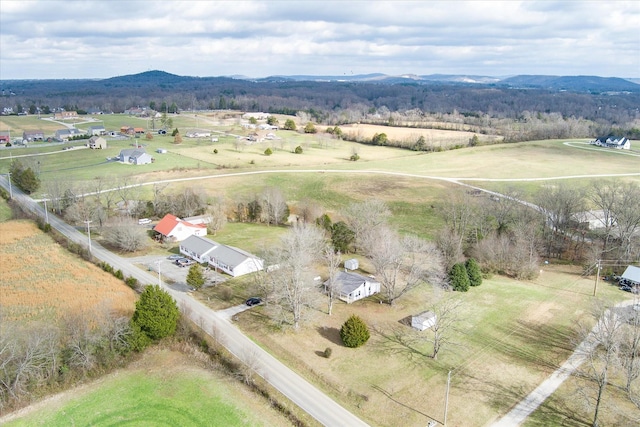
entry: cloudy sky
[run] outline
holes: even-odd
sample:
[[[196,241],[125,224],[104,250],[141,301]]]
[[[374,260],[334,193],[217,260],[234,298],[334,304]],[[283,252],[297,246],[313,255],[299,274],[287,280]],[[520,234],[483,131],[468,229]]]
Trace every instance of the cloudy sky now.
[[[436,73],[503,76],[518,74],[585,75],[640,77],[640,1],[375,1],[285,1],[117,1],[0,0],[0,79],[104,78],[158,69],[179,75],[202,76],[243,75],[253,77],[276,75],[347,75],[379,72],[391,75]]]

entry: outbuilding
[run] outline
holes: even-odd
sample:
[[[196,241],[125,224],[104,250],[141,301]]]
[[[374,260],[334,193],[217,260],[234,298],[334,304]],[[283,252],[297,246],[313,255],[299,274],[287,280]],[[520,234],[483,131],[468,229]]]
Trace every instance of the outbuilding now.
[[[436,314],[431,311],[426,311],[419,314],[412,316],[411,321],[411,326],[415,329],[422,331],[432,327],[436,324],[437,318]]]

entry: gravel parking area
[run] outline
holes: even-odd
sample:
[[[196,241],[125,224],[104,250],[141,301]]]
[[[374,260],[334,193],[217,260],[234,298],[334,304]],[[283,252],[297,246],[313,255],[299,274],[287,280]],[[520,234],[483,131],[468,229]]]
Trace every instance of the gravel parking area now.
[[[158,267],[160,270],[161,280],[173,289],[184,292],[191,291],[190,287],[186,283],[186,278],[189,268],[179,266],[172,260],[168,259],[169,255],[165,256],[159,255],[148,255],[139,257],[131,258],[130,261],[139,267],[148,271],[158,272]],[[220,274],[209,268],[204,268],[203,271],[206,281],[204,287],[211,286],[224,282],[226,279],[224,275]]]

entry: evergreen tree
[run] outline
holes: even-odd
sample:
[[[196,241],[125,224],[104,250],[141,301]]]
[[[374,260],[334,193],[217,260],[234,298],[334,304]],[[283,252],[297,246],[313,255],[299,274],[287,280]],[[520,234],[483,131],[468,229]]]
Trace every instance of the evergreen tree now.
[[[205,278],[203,274],[202,268],[200,264],[196,263],[190,267],[187,276],[186,281],[188,285],[196,289],[200,289],[205,283]]]
[[[149,285],[144,290],[136,304],[136,308],[132,320],[134,327],[139,327],[140,331],[152,340],[157,340],[174,334],[177,326],[177,323],[180,313],[175,301],[171,296],[158,285]]]
[[[355,315],[351,315],[341,327],[340,334],[342,340],[346,347],[353,348],[359,347],[365,344],[370,337],[370,334],[367,326],[361,318]]]
[[[449,278],[450,284],[455,291],[465,292],[468,291],[470,284],[466,269],[463,263],[456,263],[451,269],[449,274]]]
[[[343,253],[347,253],[355,239],[355,233],[349,228],[345,222],[339,221],[331,226],[331,240],[333,245],[335,249]]]
[[[482,275],[480,267],[476,260],[472,258],[470,258],[466,261],[465,266],[470,284],[470,286],[478,286],[482,284]]]

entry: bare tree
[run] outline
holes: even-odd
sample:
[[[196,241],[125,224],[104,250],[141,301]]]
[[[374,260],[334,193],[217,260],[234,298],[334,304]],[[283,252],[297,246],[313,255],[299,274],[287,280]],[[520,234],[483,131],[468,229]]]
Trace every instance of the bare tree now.
[[[391,213],[385,203],[376,199],[369,199],[364,202],[354,203],[348,206],[344,212],[345,220],[349,227],[355,234],[355,244],[358,250],[363,246],[363,242],[368,239],[367,234],[372,232],[378,227],[386,224]]]
[[[386,226],[378,226],[366,235],[366,239],[362,242],[364,251],[374,266],[376,278],[380,282],[386,301],[391,305],[399,298],[412,289],[422,283],[429,282],[441,285],[444,277],[444,272],[442,256],[434,244],[425,241],[414,236],[407,236],[403,238]]]
[[[116,219],[106,226],[104,233],[104,237],[106,242],[119,249],[129,252],[133,252],[142,249],[148,244],[148,237],[146,233],[146,229],[139,227],[134,221],[125,219]]]
[[[445,347],[453,343],[455,334],[458,330],[458,326],[460,321],[461,311],[463,305],[463,301],[452,296],[448,296],[431,305],[429,308],[435,315],[435,323],[431,328],[431,332],[424,335],[426,341],[431,342],[433,346],[432,358],[437,359],[439,352]]]
[[[338,281],[336,280],[340,263],[341,263],[341,254],[339,250],[337,252],[331,245],[327,245],[324,250],[324,254],[329,276],[326,282],[326,287],[325,291],[327,295],[328,305],[328,315],[332,315],[333,304],[340,290]]]
[[[626,377],[626,383],[625,388],[628,393],[632,394],[632,385],[640,376],[640,311],[635,309],[640,306],[640,299],[636,296],[632,308],[628,311],[631,313],[627,319],[627,324],[624,328],[621,343],[621,358],[622,364]]]
[[[303,221],[313,223],[322,215],[323,211],[322,207],[320,205],[309,199],[303,199],[300,205],[300,216]]]
[[[615,223],[615,219],[614,214],[619,197],[618,192],[618,185],[612,181],[595,180],[593,183],[589,192],[589,198],[594,205],[602,211],[602,229],[604,230],[603,237],[602,253],[606,253]]]
[[[581,390],[586,402],[592,406],[594,411],[592,426],[598,427],[600,411],[604,396],[605,389],[610,382],[610,377],[618,362],[622,324],[615,310],[607,308],[603,302],[599,300],[592,313],[597,322],[595,326],[590,329],[581,324],[580,336],[584,341],[577,349],[583,356],[585,361],[577,373],[588,381],[587,388]]]
[[[324,239],[322,231],[314,225],[303,223],[298,223],[282,237],[280,245],[272,250],[267,256],[268,261],[276,267],[267,276],[274,290],[275,307],[274,312],[282,316],[284,321],[290,322],[297,330],[303,320],[307,309],[312,305],[314,298],[317,293],[313,279],[315,275],[312,267],[321,255],[324,245]]]
[[[277,225],[281,224],[286,214],[288,209],[285,198],[281,190],[275,187],[268,187],[263,190],[261,197],[263,220],[264,223]]]
[[[632,182],[619,182],[619,200],[615,206],[613,215],[615,219],[617,236],[620,240],[621,250],[619,256],[620,260],[628,260],[633,258],[637,249],[634,250],[634,239],[640,230],[640,186]]]
[[[221,230],[227,222],[226,204],[223,196],[219,196],[213,198],[210,202],[206,210],[206,214],[209,220],[207,226],[209,231],[215,236],[219,230]]]
[[[547,239],[547,256],[560,256],[566,248],[566,243],[570,241],[568,234],[573,223],[575,223],[575,214],[585,209],[584,202],[584,190],[561,183],[557,185],[544,187],[538,194],[536,198],[536,202],[543,211],[546,217],[546,226],[552,230]]]

